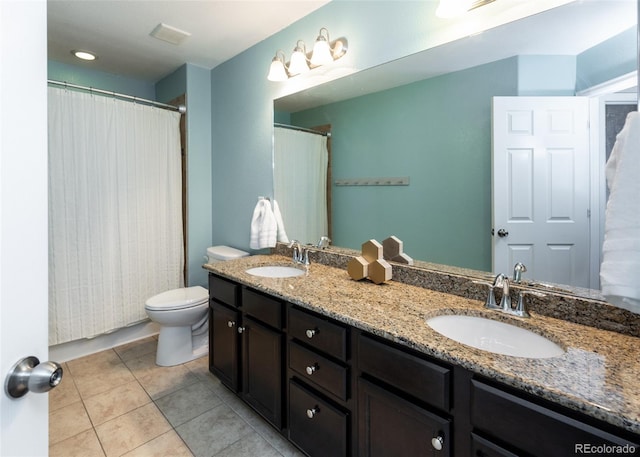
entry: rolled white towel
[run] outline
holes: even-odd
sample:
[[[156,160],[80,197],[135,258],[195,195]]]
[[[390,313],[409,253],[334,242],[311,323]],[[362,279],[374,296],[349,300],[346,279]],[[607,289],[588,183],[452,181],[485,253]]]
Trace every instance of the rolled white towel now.
[[[276,234],[277,228],[270,202],[266,199],[260,197],[254,209],[251,224],[250,249],[262,249],[276,246]]]
[[[277,229],[277,241],[284,243],[288,243],[289,241],[284,225],[283,219],[280,211],[279,206],[276,200],[273,200],[273,211],[276,223]]]

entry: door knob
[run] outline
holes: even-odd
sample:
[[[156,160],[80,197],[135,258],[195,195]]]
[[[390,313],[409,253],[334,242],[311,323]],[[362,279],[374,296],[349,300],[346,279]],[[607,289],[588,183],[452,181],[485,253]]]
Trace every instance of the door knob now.
[[[503,229],[499,229],[497,233],[499,237],[505,237],[509,235],[509,232]]]
[[[31,356],[20,360],[14,365],[7,376],[5,383],[5,391],[7,395],[13,398],[20,398],[30,391],[36,393],[44,393],[49,391],[61,382],[63,374],[63,368],[56,362],[48,361],[41,363],[37,357]]]

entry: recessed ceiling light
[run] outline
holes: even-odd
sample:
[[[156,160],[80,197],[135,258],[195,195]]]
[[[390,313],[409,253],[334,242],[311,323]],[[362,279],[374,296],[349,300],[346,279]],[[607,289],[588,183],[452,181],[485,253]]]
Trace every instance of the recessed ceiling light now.
[[[78,50],[72,50],[71,53],[76,57],[80,59],[89,61],[96,60],[97,56],[91,52]]]

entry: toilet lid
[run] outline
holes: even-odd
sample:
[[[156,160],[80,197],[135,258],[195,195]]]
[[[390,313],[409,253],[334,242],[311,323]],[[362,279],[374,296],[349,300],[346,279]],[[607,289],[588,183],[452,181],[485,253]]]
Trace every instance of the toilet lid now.
[[[164,292],[154,296],[148,299],[145,304],[145,308],[152,310],[172,310],[186,308],[199,305],[208,301],[208,290],[200,286],[193,286],[191,287],[175,289]]]

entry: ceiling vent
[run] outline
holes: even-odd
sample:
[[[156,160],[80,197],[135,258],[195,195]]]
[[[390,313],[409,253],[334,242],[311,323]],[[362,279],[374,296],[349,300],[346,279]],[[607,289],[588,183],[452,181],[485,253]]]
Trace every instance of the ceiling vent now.
[[[169,25],[163,23],[159,23],[153,30],[150,34],[153,37],[166,42],[176,45],[180,44],[187,38],[192,35],[189,33]]]

